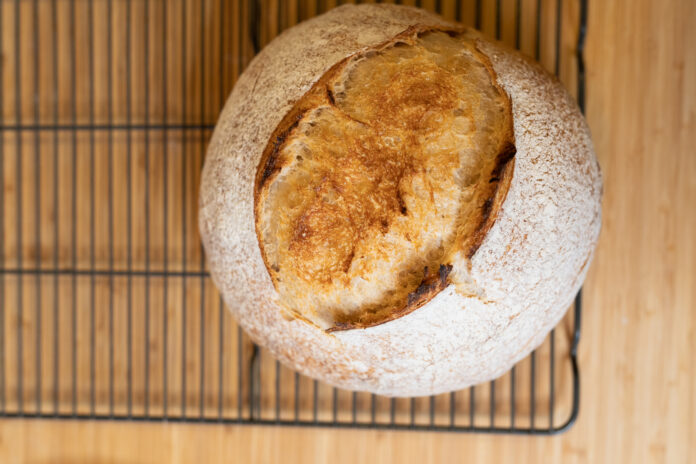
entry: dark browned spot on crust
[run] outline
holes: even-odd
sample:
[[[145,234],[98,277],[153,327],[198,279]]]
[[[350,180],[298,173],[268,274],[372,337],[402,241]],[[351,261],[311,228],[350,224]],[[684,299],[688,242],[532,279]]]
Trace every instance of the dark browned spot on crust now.
[[[428,274],[427,266],[424,271],[424,278],[420,285],[416,289],[408,295],[407,306],[414,307],[412,306],[418,307],[420,301],[424,302],[428,300],[437,293],[446,287],[447,282],[447,278],[453,267],[449,264],[447,265],[441,264],[436,274]]]
[[[353,249],[348,256],[343,266],[343,273],[348,272],[355,256],[355,250],[353,247]]]
[[[388,231],[389,225],[388,221],[385,219],[381,219],[380,222],[382,232],[385,233]]]
[[[491,174],[491,181],[496,181],[500,180],[501,173],[509,161],[514,157],[516,153],[516,149],[515,145],[511,142],[507,142],[503,148],[497,156],[495,166]]]
[[[377,326],[404,316],[416,310],[432,299],[436,295],[447,287],[448,283],[448,277],[454,267],[450,264],[445,265],[441,264],[437,273],[428,274],[428,268],[424,269],[424,278],[420,285],[412,292],[408,296],[407,303],[402,307],[392,310],[388,314],[376,313],[372,313],[362,314],[360,319],[356,321],[348,319],[342,320],[337,320],[334,326],[325,331],[332,332]]]
[[[513,143],[508,143],[500,153],[497,158],[496,164],[489,184],[494,185],[495,189],[492,195],[484,203],[481,209],[481,221],[470,238],[468,246],[467,258],[471,259],[483,242],[483,240],[494,223],[500,208],[506,197],[512,177],[515,164],[510,162],[516,153],[516,148]]]
[[[278,154],[280,147],[282,147],[289,134],[295,129],[304,116],[303,112],[300,112],[294,116],[294,119],[286,129],[276,135],[273,139],[273,148],[270,152],[270,156],[268,156],[265,162],[260,179],[256,182],[261,188],[270,179],[272,175],[278,172],[283,167],[278,165]]]
[[[407,208],[402,195],[401,188],[397,189],[396,194],[399,206],[399,210],[402,215],[406,215],[407,213]]]

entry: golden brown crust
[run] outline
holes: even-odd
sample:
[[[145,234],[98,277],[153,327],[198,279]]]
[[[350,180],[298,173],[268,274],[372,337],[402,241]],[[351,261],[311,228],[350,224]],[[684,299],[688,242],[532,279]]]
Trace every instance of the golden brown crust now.
[[[294,106],[284,117],[269,139],[257,170],[254,194],[257,234],[264,262],[278,291],[282,270],[266,253],[262,205],[273,183],[284,168],[297,162],[286,151],[288,143],[295,140],[302,120],[316,121],[309,126],[322,125],[317,115],[320,111],[334,111],[341,117],[327,127],[329,149],[340,150],[340,165],[329,169],[320,164],[315,169],[326,169],[315,182],[301,213],[292,219],[292,232],[278,253],[287,253],[292,271],[311,284],[313,291],[322,291],[320,284],[332,285],[339,278],[346,287],[359,272],[348,273],[356,258],[356,246],[376,228],[383,234],[387,233],[394,222],[409,213],[402,192],[404,182],[423,168],[411,154],[421,149],[419,140],[433,130],[432,116],[455,111],[463,90],[441,63],[416,62],[397,72],[398,80],[391,85],[354,91],[350,98],[344,89],[338,89],[342,101],[337,103],[336,85],[344,86],[348,68],[364,58],[399,45],[412,46],[425,34],[442,32],[454,38],[464,33],[462,29],[418,26],[410,28],[388,41],[341,60],[329,69]],[[474,45],[469,51],[488,72],[490,83],[502,98],[504,115],[500,121],[503,125],[492,129],[498,132],[499,152],[491,162],[482,164],[480,176],[474,195],[477,206],[466,208],[451,246],[447,244],[440,262],[427,261],[421,278],[403,289],[391,291],[383,303],[365,305],[360,311],[346,312],[334,310],[334,324],[331,331],[374,326],[406,315],[426,303],[447,286],[451,263],[446,261],[461,251],[470,260],[494,222],[509,185],[515,151],[511,104],[503,89],[498,86],[492,64]],[[343,131],[341,140],[330,140],[338,125],[353,125],[357,135]],[[456,169],[460,162],[458,152],[452,152],[439,163]],[[366,175],[378,180],[369,190],[355,188]],[[406,143],[393,146],[384,141],[405,138]],[[298,185],[296,189],[306,189],[306,185]],[[339,197],[327,202],[326,197]],[[290,305],[290,312],[299,312]]]

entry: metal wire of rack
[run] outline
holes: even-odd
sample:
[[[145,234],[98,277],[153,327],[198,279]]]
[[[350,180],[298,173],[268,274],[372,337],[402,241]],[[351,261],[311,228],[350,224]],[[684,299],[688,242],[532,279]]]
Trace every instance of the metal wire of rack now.
[[[579,412],[579,379],[577,350],[580,334],[581,294],[577,295],[573,309],[542,346],[500,379],[459,392],[427,398],[396,399],[339,390],[289,371],[252,343],[230,317],[208,276],[196,226],[196,191],[205,148],[218,113],[235,80],[254,54],[280,31],[342,2],[293,0],[124,0],[0,0],[0,183],[0,418],[33,418],[189,422],[527,434],[554,434],[572,426]],[[587,0],[501,0],[451,1],[410,2],[468,24],[534,56],[566,83],[584,111],[584,75],[583,52],[587,18]]]

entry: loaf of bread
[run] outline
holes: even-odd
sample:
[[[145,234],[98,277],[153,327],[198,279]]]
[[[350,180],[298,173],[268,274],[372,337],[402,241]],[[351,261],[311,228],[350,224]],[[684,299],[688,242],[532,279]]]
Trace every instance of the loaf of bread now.
[[[388,5],[343,6],[289,29],[268,45],[241,75],[221,115],[210,145],[201,180],[199,223],[211,273],[228,306],[252,339],[294,369],[339,387],[394,396],[430,395],[458,389],[499,376],[541,343],[569,307],[586,274],[600,230],[601,177],[584,119],[563,86],[533,61],[475,32],[418,9]]]

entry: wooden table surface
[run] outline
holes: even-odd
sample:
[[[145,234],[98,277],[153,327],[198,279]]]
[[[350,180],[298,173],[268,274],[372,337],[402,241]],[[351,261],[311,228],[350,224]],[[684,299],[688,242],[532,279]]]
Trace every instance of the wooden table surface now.
[[[647,0],[590,1],[587,49],[587,116],[605,179],[604,218],[601,240],[586,283],[580,360],[582,379],[580,419],[571,430],[557,437],[530,437],[308,429],[291,429],[232,426],[74,422],[70,421],[0,420],[0,463],[98,462],[115,463],[166,462],[419,462],[656,462],[679,463],[696,462],[696,273],[696,27],[696,2],[689,0],[658,2]]]

